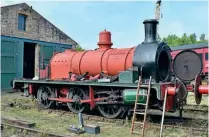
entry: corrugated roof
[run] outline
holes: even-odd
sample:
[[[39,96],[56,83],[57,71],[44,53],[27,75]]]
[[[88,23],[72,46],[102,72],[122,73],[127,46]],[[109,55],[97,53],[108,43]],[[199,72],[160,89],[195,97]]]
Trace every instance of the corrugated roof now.
[[[177,46],[172,46],[170,47],[172,51],[179,50],[193,49],[204,48],[208,48],[208,43],[198,43],[196,44],[192,44]]]

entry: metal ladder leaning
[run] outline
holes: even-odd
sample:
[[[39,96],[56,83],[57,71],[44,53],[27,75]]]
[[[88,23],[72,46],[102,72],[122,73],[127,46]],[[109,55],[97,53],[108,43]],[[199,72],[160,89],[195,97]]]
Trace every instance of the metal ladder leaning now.
[[[131,130],[131,134],[133,133],[137,133],[142,135],[142,137],[144,136],[145,123],[146,123],[147,112],[149,101],[150,96],[151,84],[152,80],[152,76],[150,76],[149,83],[147,87],[145,88],[148,88],[147,94],[139,94],[140,90],[140,89],[142,78],[140,75],[139,77],[137,91],[135,104],[133,116]],[[139,132],[134,131],[134,124],[139,124],[143,124],[142,128],[142,132],[141,133]],[[144,115],[144,118],[143,123],[141,122],[135,122],[135,120],[136,114],[143,115]],[[145,111],[144,113],[136,112],[137,106],[138,105],[144,105],[145,107]],[[138,98],[139,96],[143,96],[147,97],[146,104],[140,103],[138,103]]]

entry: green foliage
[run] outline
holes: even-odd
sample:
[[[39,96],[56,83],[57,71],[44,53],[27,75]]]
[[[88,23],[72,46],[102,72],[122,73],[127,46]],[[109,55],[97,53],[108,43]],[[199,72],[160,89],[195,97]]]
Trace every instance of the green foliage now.
[[[196,41],[196,34],[194,33],[189,36],[189,37],[192,43],[196,43],[197,39]]]
[[[205,38],[205,34],[202,34],[200,37],[200,41],[203,42],[207,42],[209,41]]]
[[[202,41],[206,40],[205,39],[205,34],[201,34],[200,39]]]
[[[80,45],[76,45],[76,51],[85,51],[85,49],[83,49]]]
[[[198,41],[196,37],[196,34],[194,33],[189,35],[188,36],[185,32],[182,37],[179,37],[175,35],[169,35],[166,37],[162,38],[162,41],[166,42],[169,46],[176,46],[190,44],[200,43],[204,43],[209,42],[207,41],[209,40],[205,39],[205,34],[203,34],[200,36],[200,40]],[[159,37],[158,35],[157,37]]]
[[[181,44],[181,38],[180,38],[175,35],[168,35],[168,36],[163,38],[164,43],[165,42],[170,46],[174,46],[179,45],[180,42]]]

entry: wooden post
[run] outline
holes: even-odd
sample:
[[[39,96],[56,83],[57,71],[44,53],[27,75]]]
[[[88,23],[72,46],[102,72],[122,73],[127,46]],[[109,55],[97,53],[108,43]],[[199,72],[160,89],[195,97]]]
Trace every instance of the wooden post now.
[[[34,74],[36,74],[33,76],[38,77],[39,77],[39,66],[40,68],[39,64],[40,52],[40,45],[38,44],[36,44],[35,49],[35,64],[34,68],[35,66],[34,72],[35,70]]]

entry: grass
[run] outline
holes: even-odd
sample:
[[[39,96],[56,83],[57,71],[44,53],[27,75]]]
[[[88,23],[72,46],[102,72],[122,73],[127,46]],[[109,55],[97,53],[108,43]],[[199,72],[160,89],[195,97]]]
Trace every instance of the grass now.
[[[88,120],[89,121],[84,121],[85,124],[90,124],[99,125],[100,127],[100,134],[96,135],[87,134],[87,133],[79,135],[73,134],[75,133],[70,133],[67,129],[71,124],[76,125],[78,125],[78,118],[68,114],[64,114],[62,115],[58,112],[48,113],[48,111],[38,111],[34,102],[29,99],[31,98],[24,98],[22,97],[18,94],[10,94],[2,96],[1,104],[7,104],[14,101],[18,104],[19,103],[26,104],[32,106],[32,108],[28,109],[23,108],[18,106],[12,107],[5,107],[1,105],[2,106],[1,113],[2,116],[8,116],[13,117],[37,123],[35,128],[46,131],[46,132],[50,132],[58,134],[67,135],[75,137],[129,137],[137,137],[140,135],[130,135],[130,130],[131,124],[129,123],[124,124],[112,123],[104,124],[106,123],[99,123],[94,121]],[[164,129],[164,131],[163,135],[167,137],[188,137],[186,136],[193,137],[198,137],[192,133],[192,132],[181,129],[182,128],[177,129],[167,128],[169,129]],[[145,130],[145,137],[159,137],[160,130],[158,129],[149,128]],[[5,132],[6,133],[10,136],[14,134],[15,134],[15,130],[10,128],[7,128]],[[203,133],[203,135],[198,135],[206,137],[208,135]],[[21,134],[21,137],[22,137],[26,136],[23,134]]]
[[[187,104],[196,104],[195,99],[194,93],[188,93],[187,102]],[[208,106],[208,95],[202,95],[202,99],[200,105],[204,105]]]

